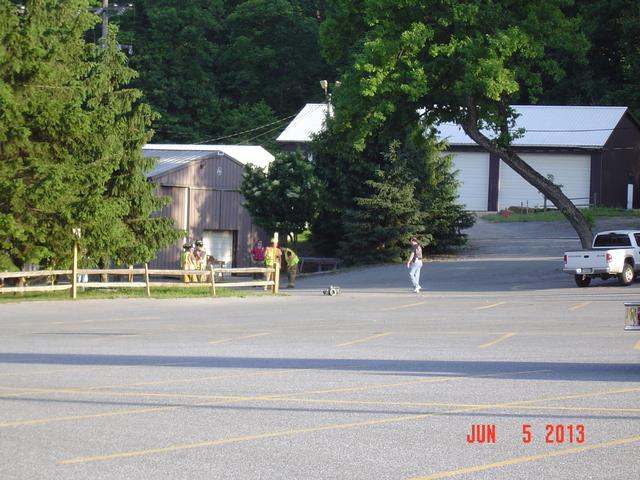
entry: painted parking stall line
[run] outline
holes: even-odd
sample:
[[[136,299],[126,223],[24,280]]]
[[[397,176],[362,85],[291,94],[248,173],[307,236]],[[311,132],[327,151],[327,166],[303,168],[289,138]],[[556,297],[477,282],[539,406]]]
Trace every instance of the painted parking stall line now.
[[[271,332],[262,332],[260,333],[252,334],[229,338],[211,341],[208,342],[209,344],[214,345],[222,344],[232,342],[234,341],[247,339],[271,335]]]
[[[480,345],[479,348],[487,348],[497,344],[503,341],[516,335],[517,334],[513,332],[509,332],[490,342]]]
[[[392,332],[382,332],[367,337],[347,342],[335,345],[337,346],[335,347],[343,347],[352,345],[357,344],[364,343],[383,337],[388,336],[392,334]]]
[[[90,463],[107,461],[165,453],[204,448],[237,443],[326,431],[342,430],[389,424],[395,424],[410,421],[415,421],[431,417],[447,415],[500,409],[506,407],[539,403],[561,399],[578,398],[586,398],[594,396],[603,396],[640,390],[639,388],[619,389],[560,396],[556,397],[548,397],[472,407],[459,408],[437,412],[404,415],[388,418],[376,419],[357,422],[321,425],[314,427],[266,432],[250,435],[208,440],[185,444],[167,445],[169,446],[128,451],[58,460],[56,464],[63,465]],[[629,438],[607,443],[605,446],[612,446],[616,442],[624,442],[629,443],[640,441],[640,437],[629,437]],[[576,453],[580,451],[585,451],[586,447],[566,449],[566,453]],[[588,446],[592,449],[597,447],[601,444]],[[444,473],[452,475],[449,471]],[[447,478],[445,477],[432,477],[436,478]]]
[[[472,466],[459,469],[439,472],[425,476],[413,477],[409,480],[433,480],[452,477],[461,475],[489,470],[530,462],[565,456],[589,451],[626,445],[640,442],[640,436],[633,436],[599,443],[590,445],[575,447],[532,455],[512,458],[497,462]],[[504,476],[508,479],[508,474]]]
[[[478,307],[474,310],[485,310],[490,309],[503,305],[507,303],[506,301],[501,301],[503,302],[499,302],[492,304],[479,307]]]

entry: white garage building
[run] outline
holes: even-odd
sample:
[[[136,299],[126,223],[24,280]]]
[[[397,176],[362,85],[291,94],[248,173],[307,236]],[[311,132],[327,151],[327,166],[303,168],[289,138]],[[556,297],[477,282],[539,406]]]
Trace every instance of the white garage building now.
[[[524,129],[524,134],[513,142],[523,160],[544,176],[552,179],[576,205],[602,204],[606,200],[601,183],[604,167],[615,170],[617,161],[604,166],[603,160],[606,153],[612,154],[618,149],[637,147],[638,125],[624,107],[559,106],[513,106],[517,113],[516,128]],[[449,143],[449,152],[454,154],[453,162],[459,173],[459,202],[469,210],[499,210],[513,206],[541,207],[544,203],[544,196],[499,159],[480,149],[457,125],[444,124],[440,126],[440,137]],[[619,188],[624,194],[632,170],[631,165],[627,165],[628,172],[622,172]],[[635,143],[622,145],[620,136],[627,138],[629,131],[636,131]],[[627,206],[621,196],[617,206]],[[639,161],[636,149],[635,164]],[[614,135],[618,129],[622,135]]]
[[[523,159],[543,176],[549,176],[576,205],[594,204],[622,208],[632,205],[640,208],[640,126],[625,107],[579,106],[512,106],[518,115],[515,128],[524,129],[523,135],[512,143]],[[459,189],[459,203],[468,210],[481,211],[495,211],[514,206],[538,207],[544,205],[544,198],[539,192],[499,159],[479,147],[456,124],[441,124],[439,138],[448,141],[448,153],[453,154],[454,168],[458,171]],[[326,111],[326,104],[307,104],[277,139],[286,150],[307,149],[313,134],[322,130]]]

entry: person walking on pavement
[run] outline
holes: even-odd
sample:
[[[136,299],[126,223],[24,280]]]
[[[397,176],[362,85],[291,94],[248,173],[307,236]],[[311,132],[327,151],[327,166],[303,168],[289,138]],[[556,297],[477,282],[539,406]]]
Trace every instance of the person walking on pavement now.
[[[407,267],[409,270],[409,276],[413,286],[413,292],[418,293],[422,288],[420,285],[420,272],[423,264],[422,255],[422,249],[418,243],[418,241],[415,237],[410,239],[411,245],[410,255],[407,263]]]
[[[288,282],[287,288],[295,288],[295,281],[299,262],[299,258],[292,249],[288,248],[283,248],[282,250],[284,254],[285,260],[287,264]]]

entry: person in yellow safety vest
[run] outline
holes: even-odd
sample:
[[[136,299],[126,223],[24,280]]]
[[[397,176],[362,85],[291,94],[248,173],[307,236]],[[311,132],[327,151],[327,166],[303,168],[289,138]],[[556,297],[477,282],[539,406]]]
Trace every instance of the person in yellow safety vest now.
[[[288,248],[283,248],[285,260],[287,264],[288,282],[287,288],[295,288],[295,281],[299,262],[299,258],[292,249]]]
[[[279,268],[280,264],[280,260],[282,253],[278,247],[274,238],[272,240],[271,246],[267,247],[264,254],[265,264],[266,268]],[[265,272],[265,281],[275,280],[275,272]],[[264,289],[267,290],[269,286],[265,286]]]
[[[186,244],[183,246],[183,250],[180,256],[180,264],[182,270],[191,270],[195,269],[195,258],[193,252],[193,244]],[[191,280],[191,275],[183,275],[183,282],[188,284]],[[196,282],[196,278],[194,274],[193,279]]]

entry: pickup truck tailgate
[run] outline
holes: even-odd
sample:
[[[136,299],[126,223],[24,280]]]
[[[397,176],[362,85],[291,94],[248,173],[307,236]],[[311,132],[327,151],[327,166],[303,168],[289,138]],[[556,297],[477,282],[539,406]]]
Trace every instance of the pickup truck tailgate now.
[[[570,269],[581,268],[583,273],[591,273],[595,269],[602,269],[607,267],[606,250],[600,251],[592,251],[580,251],[566,252],[566,258],[565,269]]]

